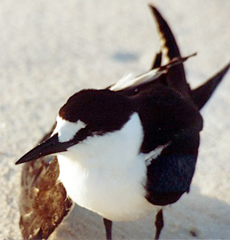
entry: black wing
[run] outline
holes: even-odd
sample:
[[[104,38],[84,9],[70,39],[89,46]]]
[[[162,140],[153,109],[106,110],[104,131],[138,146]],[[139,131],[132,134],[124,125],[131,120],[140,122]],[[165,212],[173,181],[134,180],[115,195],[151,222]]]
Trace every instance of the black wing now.
[[[156,21],[157,27],[159,34],[161,46],[161,51],[163,54],[163,58],[169,62],[173,60],[173,59],[177,57],[181,57],[180,51],[175,38],[168,24],[156,8],[150,5],[150,8]],[[190,89],[190,88],[186,80],[185,72],[183,62],[182,63],[169,70],[166,81],[168,86],[172,87],[172,88],[176,89],[184,95],[184,96],[189,97]]]
[[[147,194],[146,198],[152,203],[158,205],[165,205],[170,204],[178,200],[182,194],[189,191],[190,186],[195,169],[199,145],[199,133],[202,129],[203,121],[201,116],[197,108],[193,103],[190,95],[191,91],[186,79],[182,61],[181,63],[169,69],[166,74],[153,84],[148,86],[148,89],[144,89],[135,96],[139,102],[139,114],[144,128],[145,136],[141,151],[143,153],[150,153],[160,146],[165,146],[159,156],[151,161],[148,166],[147,171],[148,180],[146,186]],[[155,17],[162,45],[160,51],[164,53],[163,57],[171,61],[176,57],[181,57],[180,52],[172,32],[167,23],[158,11],[154,7],[150,7]],[[153,67],[158,67],[161,61],[162,53],[156,55]]]

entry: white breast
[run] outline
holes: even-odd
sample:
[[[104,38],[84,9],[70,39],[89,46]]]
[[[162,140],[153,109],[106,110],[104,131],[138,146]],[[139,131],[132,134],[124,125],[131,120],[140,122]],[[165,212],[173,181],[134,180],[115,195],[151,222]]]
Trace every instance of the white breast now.
[[[145,198],[146,192],[144,187],[146,182],[146,164],[143,156],[139,154],[140,147],[143,139],[143,132],[140,120],[137,114],[133,114],[128,122],[124,125],[122,129],[118,131],[109,133],[102,136],[96,136],[88,138],[83,142],[76,145],[68,149],[68,151],[57,157],[60,165],[60,179],[63,183],[70,197],[79,205],[95,212],[110,220],[119,221],[133,220],[143,216],[153,207]]]

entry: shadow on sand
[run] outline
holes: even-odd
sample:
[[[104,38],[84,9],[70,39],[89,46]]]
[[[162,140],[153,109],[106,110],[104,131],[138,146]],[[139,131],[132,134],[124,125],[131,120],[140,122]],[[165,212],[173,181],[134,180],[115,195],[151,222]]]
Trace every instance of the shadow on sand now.
[[[230,206],[222,201],[202,195],[201,194],[198,187],[193,185],[190,193],[183,196],[180,201],[173,205],[165,208],[164,212],[165,220],[165,225],[160,239],[230,239]],[[101,217],[94,213],[75,205],[74,209],[53,234],[50,239],[105,239],[104,227]],[[155,231],[154,223],[155,219],[155,215],[154,212],[143,219],[131,222],[115,222],[113,226],[113,239],[153,239]]]

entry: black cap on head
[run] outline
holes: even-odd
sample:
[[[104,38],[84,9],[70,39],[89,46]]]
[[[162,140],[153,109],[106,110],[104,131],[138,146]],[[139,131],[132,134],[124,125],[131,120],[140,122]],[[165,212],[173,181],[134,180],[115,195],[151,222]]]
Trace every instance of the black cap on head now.
[[[121,94],[107,90],[83,90],[70,97],[65,105],[60,109],[59,114],[62,118],[68,121],[72,122],[76,122],[79,120],[83,121],[92,131],[98,131],[105,132],[114,131],[120,129],[128,120],[133,111],[132,103],[128,98]]]

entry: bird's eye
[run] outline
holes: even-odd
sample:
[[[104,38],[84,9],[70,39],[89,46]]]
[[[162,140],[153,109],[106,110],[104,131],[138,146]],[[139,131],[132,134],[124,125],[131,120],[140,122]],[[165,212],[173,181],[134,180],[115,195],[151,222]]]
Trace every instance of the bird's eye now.
[[[70,141],[74,144],[76,144],[85,140],[85,139],[94,135],[94,132],[90,131],[90,130],[87,126],[83,128],[82,128],[77,132],[76,133],[72,139]]]

